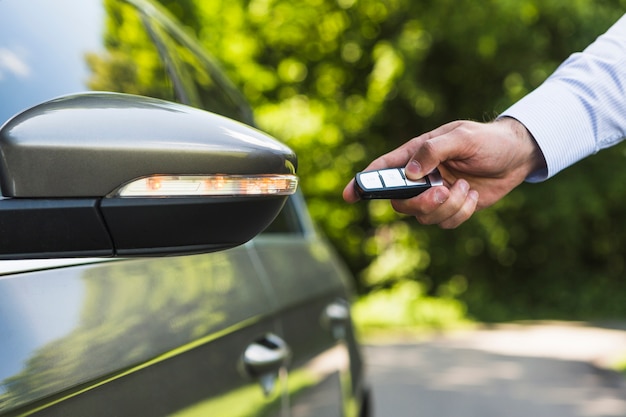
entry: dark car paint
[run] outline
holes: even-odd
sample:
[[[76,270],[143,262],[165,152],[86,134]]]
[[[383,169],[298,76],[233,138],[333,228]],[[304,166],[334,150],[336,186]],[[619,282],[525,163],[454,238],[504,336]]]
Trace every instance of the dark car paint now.
[[[365,388],[360,358],[348,316],[341,314],[350,296],[350,278],[334,252],[312,228],[300,195],[290,198],[279,218],[264,233],[243,246],[223,252],[182,257],[117,260],[90,259],[82,260],[2,261],[0,269],[0,415],[85,416],[185,415],[330,417],[358,415]],[[87,56],[107,50],[103,37],[106,25],[101,2],[83,0],[39,1],[4,0],[0,1],[0,53],[6,58],[0,66],[0,124],[23,109],[58,96],[106,86],[106,80],[93,83],[98,66],[89,68]],[[192,70],[220,75],[207,56],[197,53],[192,58],[177,56],[177,48],[199,49],[178,28],[157,12],[146,10],[135,18],[148,27],[146,36],[161,43],[153,52],[161,54],[163,87],[155,91],[140,91],[131,83],[110,85],[107,90],[151,96],[186,103],[251,123],[251,113],[224,79],[216,79],[214,91],[194,81]],[[260,380],[243,362],[243,352],[255,342],[272,348],[271,335],[279,336],[289,348],[289,362]],[[104,1],[110,12],[122,3]],[[8,67],[7,58],[18,59]],[[271,392],[265,395],[260,382]],[[135,1],[140,6],[149,2]]]
[[[127,256],[191,254],[230,248],[246,242],[268,226],[280,211],[287,199],[286,192],[278,191],[270,195],[178,196],[174,198],[146,195],[127,198],[116,191],[138,179],[158,174],[182,178],[186,175],[217,174],[218,178],[237,178],[246,182],[249,175],[264,179],[266,174],[288,176],[295,181],[296,157],[290,149],[267,135],[244,124],[216,114],[172,102],[134,95],[98,92],[68,95],[42,103],[16,115],[0,127],[0,181],[3,197],[0,203],[0,259],[59,257]]]
[[[262,132],[223,116],[176,103],[141,96],[115,93],[94,92],[63,96],[34,106],[8,120],[0,130],[0,176],[3,196],[19,198],[50,198],[111,197],[118,188],[130,181],[157,173],[174,175],[187,174],[222,173],[232,175],[257,175],[262,173],[294,174],[297,166],[296,156],[290,149]]]
[[[267,295],[261,283],[254,279],[257,273],[245,249],[238,249],[210,255],[142,260],[104,262],[7,276],[0,281],[2,298],[12,302],[2,304],[3,328],[9,327],[8,337],[3,344],[3,358],[20,356],[26,365],[16,372],[12,369],[3,372],[6,394],[2,398],[6,408],[29,404],[56,394],[76,396],[65,392],[105,377],[107,385],[121,383],[127,374],[141,375],[141,371],[193,350],[198,346],[211,342],[215,335],[234,333],[240,328],[262,320],[268,302]],[[96,403],[91,415],[103,406],[97,402],[110,403],[103,411],[132,415],[130,407],[147,407],[151,401],[136,401],[116,407],[114,397],[99,398],[90,391],[77,396]],[[143,382],[131,391],[138,391],[155,383],[164,384],[162,379]],[[175,390],[162,391],[164,402],[176,395]],[[71,407],[72,401],[67,405],[62,402],[49,410]],[[235,283],[235,276],[246,277],[245,285]],[[220,382],[226,386],[231,384],[220,371]],[[262,331],[272,331],[271,321]],[[162,408],[166,415],[173,410]],[[205,395],[212,391],[206,388]],[[79,415],[73,412],[64,415]]]

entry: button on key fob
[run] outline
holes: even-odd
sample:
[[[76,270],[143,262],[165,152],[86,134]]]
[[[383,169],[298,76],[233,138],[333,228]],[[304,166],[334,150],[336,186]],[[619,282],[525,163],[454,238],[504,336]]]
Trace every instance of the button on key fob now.
[[[406,178],[404,168],[393,168],[387,169],[359,172],[355,178],[355,188],[359,196],[363,199],[405,199],[413,197],[421,193],[434,186],[438,186],[443,185],[443,181],[439,172],[436,169],[426,176],[418,180],[413,181]]]

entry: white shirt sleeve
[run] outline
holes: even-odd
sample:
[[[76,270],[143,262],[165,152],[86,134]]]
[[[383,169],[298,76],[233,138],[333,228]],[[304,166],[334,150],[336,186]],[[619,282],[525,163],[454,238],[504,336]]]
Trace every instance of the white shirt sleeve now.
[[[544,155],[547,169],[532,174],[527,179],[530,183],[544,180],[582,159],[622,140],[626,135],[626,14],[604,34],[582,52],[573,54],[540,86],[500,115],[514,118],[521,122],[532,134]]]

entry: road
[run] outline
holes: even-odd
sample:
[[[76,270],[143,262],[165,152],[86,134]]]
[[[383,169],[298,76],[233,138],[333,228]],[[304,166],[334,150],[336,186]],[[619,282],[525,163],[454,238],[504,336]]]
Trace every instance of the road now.
[[[617,356],[626,354],[626,332],[622,331],[559,323],[512,325],[436,338],[418,343],[390,343],[365,346],[364,350],[373,387],[375,417],[603,417],[626,416],[626,383],[622,376],[607,369],[606,364]]]

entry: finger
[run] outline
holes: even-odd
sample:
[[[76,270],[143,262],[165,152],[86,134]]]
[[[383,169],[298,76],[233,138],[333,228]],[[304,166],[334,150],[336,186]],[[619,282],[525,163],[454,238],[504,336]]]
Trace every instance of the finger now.
[[[437,187],[433,187],[419,195],[410,199],[397,199],[391,200],[392,206],[397,212],[415,217],[425,218],[426,222],[421,224],[431,224],[428,220],[428,216],[432,215],[432,213],[436,213],[450,197],[450,191],[447,187],[439,186]]]
[[[445,161],[456,159],[465,159],[472,155],[472,151],[471,142],[467,140],[472,134],[471,127],[474,123],[465,121],[456,121],[443,126],[415,139],[419,144],[406,165],[405,170],[408,178],[417,179],[426,175]]]
[[[455,182],[449,190],[444,187],[434,187],[427,192],[432,192],[427,199],[416,199],[400,200],[393,206],[400,212],[413,216],[422,224],[440,224],[456,215],[463,207],[467,198],[470,188],[469,183],[462,179]],[[441,197],[446,190],[448,194],[446,198],[442,200]]]
[[[356,192],[355,188],[354,187],[354,179],[352,179],[346,186],[343,191],[342,195],[344,200],[349,203],[354,203],[360,200],[360,198]]]
[[[385,154],[372,161],[363,171],[372,170],[376,170],[380,169],[401,167],[405,166],[410,159],[414,154],[418,147],[418,145],[413,139],[405,143],[392,151]]]
[[[415,218],[423,224],[439,224],[452,217],[462,208],[464,204],[470,189],[470,185],[465,180],[461,179],[456,181],[449,190],[449,197],[433,212],[423,215],[417,215]]]
[[[479,195],[476,190],[471,190],[468,194],[466,199],[463,205],[460,210],[451,217],[440,223],[439,222],[439,226],[444,229],[451,229],[455,228],[459,226],[466,221],[476,212]]]
[[[370,170],[399,167],[404,167],[420,149],[425,142],[446,134],[454,129],[463,122],[461,121],[455,121],[442,126],[429,132],[425,133],[406,142],[394,150],[383,155],[371,162],[364,170]],[[439,164],[434,164],[426,173],[431,171]],[[426,151],[426,155],[430,155],[430,151]]]

